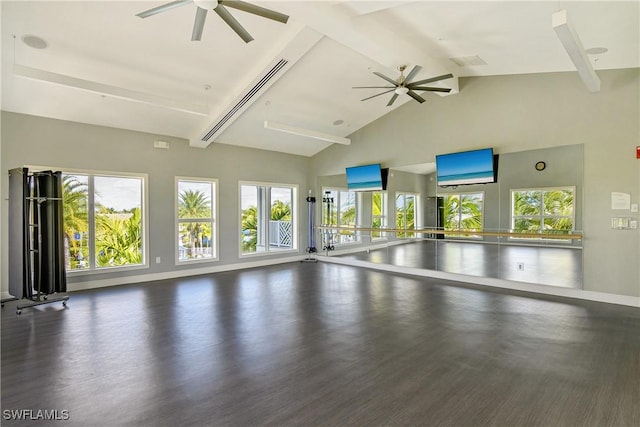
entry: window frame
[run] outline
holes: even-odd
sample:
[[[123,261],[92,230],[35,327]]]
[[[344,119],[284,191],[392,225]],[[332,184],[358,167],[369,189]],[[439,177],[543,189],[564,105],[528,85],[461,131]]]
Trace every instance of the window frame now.
[[[243,252],[242,245],[238,239],[238,253],[240,258],[247,258],[261,256],[272,256],[285,253],[291,253],[298,252],[299,238],[298,223],[299,207],[298,198],[299,186],[296,184],[278,183],[272,182],[247,181],[240,180],[238,183],[238,235],[242,234],[242,187],[246,186],[265,187],[265,192],[267,196],[266,204],[269,209],[272,205],[271,198],[271,190],[274,188],[290,188],[292,193],[291,198],[292,246],[290,249],[269,250],[269,244],[266,245],[267,250],[258,252]],[[265,238],[268,243],[269,240],[269,227],[267,226],[265,232]]]
[[[176,266],[181,265],[195,264],[219,261],[219,232],[218,225],[219,201],[219,181],[215,178],[176,176],[174,188],[174,217],[175,221],[174,234],[174,261]],[[180,260],[179,239],[179,227],[181,222],[206,222],[201,220],[210,219],[213,237],[212,250],[213,256],[208,258]],[[211,185],[212,194],[211,201],[211,218],[195,218],[181,219],[179,216],[179,182],[208,183]]]
[[[342,187],[322,187],[322,197],[324,198],[327,191],[336,193],[335,199],[333,203],[336,211],[336,224],[327,224],[323,222],[325,211],[324,203],[321,204],[321,223],[326,226],[347,227],[352,227],[349,225],[342,225],[341,217],[342,218],[340,207],[341,201],[341,193],[354,193],[354,203],[355,215],[352,235],[355,237],[353,241],[344,242],[340,241],[340,230],[336,231],[327,230],[327,232],[332,232],[338,235],[338,241],[335,241],[335,236],[334,238],[333,245],[352,245],[361,243],[361,234],[354,229],[358,227],[359,209],[361,202],[358,192]]]
[[[406,221],[404,221],[403,231],[396,231],[396,238],[401,239],[413,239],[418,238],[420,233],[416,231],[421,227],[421,204],[420,193],[405,191],[396,191],[394,195],[394,222],[395,228],[400,228],[398,225],[398,208],[397,204],[398,196],[403,195],[403,209],[406,213],[407,200],[407,196],[413,196],[414,200],[414,213],[413,228],[406,228]],[[412,236],[407,236],[407,234],[412,234]]]
[[[540,227],[539,231],[542,237],[526,237],[510,236],[509,239],[515,241],[542,241],[546,243],[565,243],[571,241],[570,239],[551,238],[553,239],[544,238],[542,233],[544,230],[544,220],[550,218],[570,218],[572,223],[572,228],[568,232],[570,233],[575,231],[576,221],[576,207],[575,203],[576,197],[576,186],[559,186],[555,187],[542,187],[522,188],[510,189],[510,231],[515,232],[515,220],[521,218],[535,218],[540,220]],[[544,195],[546,192],[559,191],[565,191],[567,190],[571,191],[573,199],[571,215],[547,215],[544,211]],[[529,215],[514,215],[515,206],[514,192],[541,192],[539,214],[535,216]]]
[[[108,171],[85,169],[50,167],[36,166],[24,166],[34,171],[56,170],[62,172],[62,175],[83,175],[88,177],[87,189],[88,187],[87,215],[89,239],[89,267],[84,269],[66,269],[67,276],[79,276],[101,274],[133,270],[145,269],[149,268],[149,208],[148,174],[144,173],[126,172]],[[141,193],[142,249],[142,262],[139,264],[134,264],[118,266],[96,267],[96,249],[95,190],[94,179],[96,176],[110,178],[136,178],[141,179]]]
[[[461,192],[441,193],[436,196],[444,198],[448,197],[458,196],[459,200],[464,196],[475,195],[480,195],[482,199],[481,219],[482,223],[480,229],[476,231],[482,232],[485,228],[485,191],[469,191],[465,192]],[[450,239],[452,238],[457,239],[482,240],[485,238],[481,235],[469,234],[468,235],[460,234],[451,234],[447,235],[444,235],[445,239]],[[462,210],[458,208],[458,224],[461,224],[462,220]],[[461,233],[468,233],[467,229],[460,228],[452,231],[458,231]],[[443,230],[446,230],[444,224],[441,225]]]
[[[374,222],[377,218],[381,220],[380,228],[378,232],[371,231],[371,240],[374,241],[387,240],[387,233],[383,230],[388,227],[388,192],[385,190],[378,191],[371,191],[371,228],[374,228]],[[381,215],[374,215],[373,210],[374,202],[373,204],[375,194],[380,194],[381,198]],[[376,237],[374,237],[374,233],[380,234]]]

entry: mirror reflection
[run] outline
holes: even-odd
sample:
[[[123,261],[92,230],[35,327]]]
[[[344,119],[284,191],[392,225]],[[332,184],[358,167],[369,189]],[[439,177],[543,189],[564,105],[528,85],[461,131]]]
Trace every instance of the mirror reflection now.
[[[383,188],[368,188],[364,178],[354,187],[347,184],[349,168],[344,174],[319,177],[318,184],[320,213],[316,237],[320,254],[354,261],[410,268],[580,289],[583,281],[582,250],[582,201],[583,145],[573,145],[510,153],[494,153],[495,179],[485,178],[496,182],[463,184],[459,181],[443,181],[442,165],[437,171],[435,163],[385,167],[382,163]],[[356,186],[367,187],[364,192]]]

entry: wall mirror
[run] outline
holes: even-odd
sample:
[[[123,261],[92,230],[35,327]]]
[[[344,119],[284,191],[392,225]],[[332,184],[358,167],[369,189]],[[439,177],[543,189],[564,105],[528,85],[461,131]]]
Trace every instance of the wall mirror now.
[[[565,146],[509,153],[497,153],[497,179],[495,183],[439,186],[435,162],[388,168],[385,191],[354,191],[347,187],[346,174],[318,177],[317,220],[316,240],[318,252],[322,255],[355,261],[390,265],[410,269],[419,269],[579,289],[583,287],[582,222],[583,145]]]

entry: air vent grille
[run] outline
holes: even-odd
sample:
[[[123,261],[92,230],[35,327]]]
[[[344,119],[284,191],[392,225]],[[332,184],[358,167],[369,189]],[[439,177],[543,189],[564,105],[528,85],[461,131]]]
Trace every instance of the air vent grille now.
[[[230,108],[226,114],[222,115],[218,121],[211,126],[210,130],[200,139],[204,142],[209,143],[211,139],[222,131],[226,125],[243,108],[254,99],[263,88],[285,67],[288,62],[286,59],[281,59],[260,78],[256,84],[247,90],[245,94],[239,99],[237,103]]]

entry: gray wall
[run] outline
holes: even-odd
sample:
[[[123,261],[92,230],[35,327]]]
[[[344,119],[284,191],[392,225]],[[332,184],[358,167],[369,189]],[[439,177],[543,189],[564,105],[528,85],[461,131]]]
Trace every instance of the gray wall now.
[[[8,170],[23,165],[33,165],[97,171],[143,173],[148,174],[149,252],[149,269],[107,274],[73,275],[68,282],[73,282],[168,272],[183,269],[195,269],[236,263],[253,262],[304,254],[306,246],[306,197],[308,193],[308,158],[258,150],[215,144],[206,149],[189,148],[187,141],[163,136],[17,114],[2,111],[2,213],[3,291],[7,290],[7,260],[8,242],[6,228]],[[293,184],[299,185],[298,194],[299,229],[298,253],[239,258],[239,211],[238,180]],[[219,262],[175,266],[175,247],[174,189],[176,176],[217,178],[219,185]],[[169,150],[153,149],[153,142],[156,138],[171,142]],[[161,257],[161,264],[155,264],[155,257]]]
[[[460,78],[460,94],[444,97],[429,95],[425,104],[409,102],[351,135],[352,146],[331,146],[313,158],[313,171],[318,176],[338,173],[347,166],[370,163],[382,163],[385,168],[435,161],[435,154],[487,147],[502,155],[557,146],[581,145],[584,151],[582,228],[584,232],[584,290],[640,297],[640,239],[638,230],[611,230],[610,218],[617,215],[638,218],[638,213],[611,211],[610,206],[611,192],[631,193],[632,203],[640,202],[640,161],[635,158],[635,147],[640,144],[640,69],[598,71],[602,84],[601,92],[593,94],[587,91],[576,73],[558,73],[468,78]],[[538,159],[533,153],[530,159],[531,167]]]

